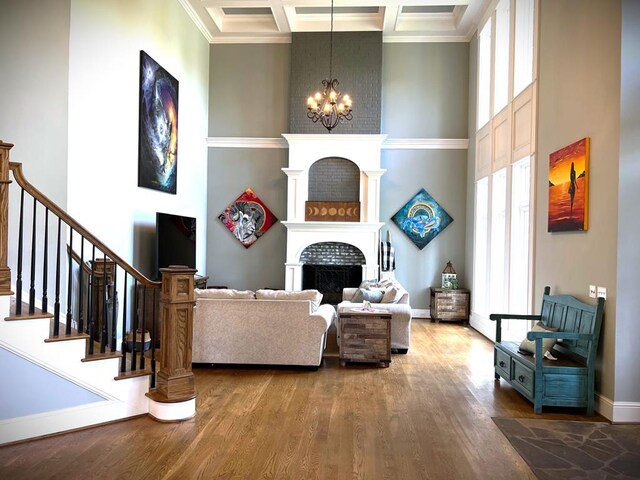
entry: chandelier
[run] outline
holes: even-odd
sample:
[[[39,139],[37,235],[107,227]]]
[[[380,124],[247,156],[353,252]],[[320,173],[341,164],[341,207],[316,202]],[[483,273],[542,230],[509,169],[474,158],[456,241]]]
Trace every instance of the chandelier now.
[[[331,4],[330,52],[329,57],[330,61],[329,70],[329,78],[322,80],[323,92],[316,92],[314,96],[310,96],[307,100],[307,117],[315,123],[319,121],[330,132],[337,124],[352,120],[352,101],[347,93],[343,97],[336,87],[340,84],[337,79],[333,78],[332,71],[333,29],[333,0]]]

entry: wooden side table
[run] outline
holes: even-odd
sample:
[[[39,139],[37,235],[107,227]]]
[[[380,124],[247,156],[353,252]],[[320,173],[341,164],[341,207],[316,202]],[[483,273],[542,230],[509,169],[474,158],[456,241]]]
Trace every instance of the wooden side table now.
[[[354,362],[375,363],[387,368],[391,361],[390,323],[392,315],[387,311],[366,312],[355,309],[350,309],[339,312],[340,334],[340,362],[343,367],[348,362]]]
[[[468,322],[469,318],[470,291],[466,289],[447,289],[432,287],[430,301],[430,315],[432,320],[438,321],[459,321]]]

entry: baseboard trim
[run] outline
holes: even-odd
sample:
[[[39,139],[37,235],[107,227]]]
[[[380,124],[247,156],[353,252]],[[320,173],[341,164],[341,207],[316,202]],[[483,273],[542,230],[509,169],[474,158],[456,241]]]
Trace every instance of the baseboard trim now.
[[[32,439],[111,422],[148,413],[123,402],[117,401],[104,401],[70,408],[31,415],[0,421],[0,445],[19,442],[23,440]]]
[[[640,402],[616,402],[600,394],[596,394],[596,410],[602,415],[613,423],[640,423]]]

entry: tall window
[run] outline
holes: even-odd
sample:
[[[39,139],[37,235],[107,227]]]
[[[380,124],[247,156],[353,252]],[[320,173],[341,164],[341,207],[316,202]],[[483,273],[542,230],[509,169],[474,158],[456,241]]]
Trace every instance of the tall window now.
[[[533,29],[534,23],[534,0],[516,0],[515,21],[514,69],[514,97],[524,90],[533,81],[533,51],[534,33]]]
[[[509,61],[509,47],[510,43],[509,39],[510,11],[510,0],[500,0],[495,13],[496,24],[495,45],[494,104],[493,112],[498,113],[508,104]]]
[[[530,166],[530,158],[526,157],[513,165],[512,170],[510,248],[510,277],[518,280],[510,287],[509,306],[511,311],[526,312],[528,307],[529,273],[530,213],[530,187],[531,183]]]
[[[505,273],[506,257],[506,219],[507,211],[506,207],[507,193],[507,172],[505,167],[492,175],[491,190],[491,201],[490,246],[490,269],[489,273],[490,283],[490,306],[492,311],[501,312],[506,311],[505,284],[506,277]]]
[[[474,238],[474,254],[472,322],[488,335],[492,335],[491,322],[485,322],[490,312],[528,312],[531,306],[530,263],[532,246],[530,241],[531,213],[532,164],[535,160],[534,81],[535,11],[539,0],[500,0],[480,30],[478,36],[478,115],[476,139],[476,174]],[[526,322],[505,322],[504,336],[522,337],[527,329]]]
[[[473,286],[474,290],[474,309],[484,315],[488,315],[487,289],[488,281],[488,239],[489,211],[488,207],[489,197],[489,188],[488,177],[484,177],[476,182],[475,209],[475,236],[474,241],[475,245],[474,268],[474,282]]]
[[[490,101],[491,85],[490,81],[491,75],[491,38],[492,32],[491,23],[491,19],[489,19],[479,34],[478,73],[478,96],[477,123],[478,129],[486,124],[490,118]]]

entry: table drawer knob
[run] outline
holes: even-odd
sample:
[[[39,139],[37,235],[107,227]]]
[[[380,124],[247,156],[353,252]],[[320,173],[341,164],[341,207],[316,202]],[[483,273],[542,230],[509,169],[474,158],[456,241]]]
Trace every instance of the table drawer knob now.
[[[518,380],[522,383],[524,382],[525,378],[523,375],[520,375],[518,378]]]
[[[504,361],[500,361],[499,363],[500,367],[504,368],[506,364],[505,363]]]

